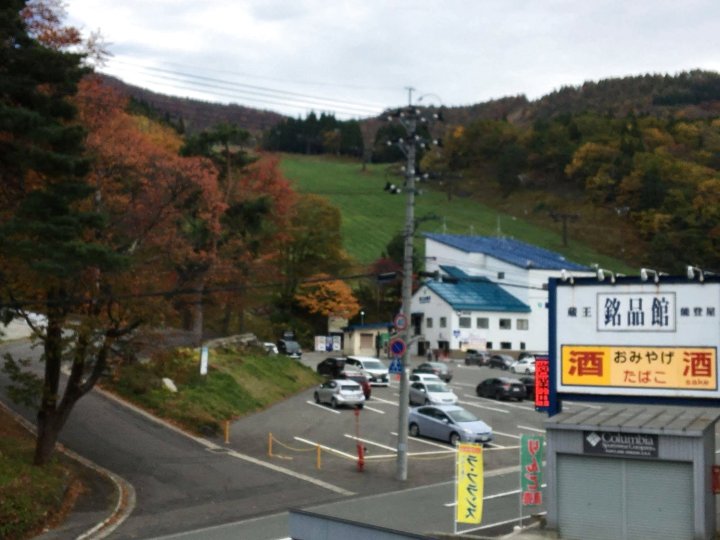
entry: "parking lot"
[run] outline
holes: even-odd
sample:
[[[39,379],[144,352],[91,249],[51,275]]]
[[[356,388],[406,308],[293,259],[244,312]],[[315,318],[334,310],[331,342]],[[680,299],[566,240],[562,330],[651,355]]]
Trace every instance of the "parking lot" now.
[[[371,397],[360,412],[350,408],[334,409],[327,405],[319,405],[314,402],[312,388],[267,410],[237,422],[232,431],[233,445],[252,455],[273,460],[299,473],[315,477],[357,494],[396,489],[410,485],[423,485],[451,481],[454,477],[455,451],[450,443],[421,437],[408,439],[408,481],[399,484],[396,479],[398,432],[408,426],[398,426],[399,380],[392,376],[389,387],[373,386]],[[449,385],[458,396],[460,405],[469,410],[493,428],[494,441],[485,447],[485,472],[506,470],[519,465],[519,440],[522,433],[542,433],[543,414],[536,412],[531,401],[498,401],[475,396],[475,387],[484,378],[507,373],[486,367],[466,366],[461,362],[452,362],[453,378]],[[306,353],[302,362],[312,368],[329,354],[323,353]],[[362,473],[358,470],[358,444],[365,449],[365,463]]]

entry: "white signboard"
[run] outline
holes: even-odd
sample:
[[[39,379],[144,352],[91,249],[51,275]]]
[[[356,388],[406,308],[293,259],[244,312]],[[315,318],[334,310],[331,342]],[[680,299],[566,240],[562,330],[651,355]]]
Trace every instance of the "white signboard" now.
[[[559,283],[556,289],[555,369],[558,392],[587,394],[719,398],[717,354],[720,343],[720,283],[681,282],[657,283]]]

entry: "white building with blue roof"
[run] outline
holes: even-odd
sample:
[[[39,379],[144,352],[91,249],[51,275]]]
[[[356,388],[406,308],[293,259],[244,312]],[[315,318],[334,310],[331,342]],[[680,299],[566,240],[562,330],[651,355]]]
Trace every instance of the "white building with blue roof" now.
[[[416,334],[424,335],[424,341],[414,350],[421,354],[429,348],[450,351],[465,350],[469,348],[512,351],[548,351],[548,282],[550,277],[561,277],[562,271],[578,277],[595,275],[593,269],[567,260],[562,255],[509,238],[426,233],[425,238],[426,271],[439,273],[439,279],[426,281],[413,296],[411,306]]]

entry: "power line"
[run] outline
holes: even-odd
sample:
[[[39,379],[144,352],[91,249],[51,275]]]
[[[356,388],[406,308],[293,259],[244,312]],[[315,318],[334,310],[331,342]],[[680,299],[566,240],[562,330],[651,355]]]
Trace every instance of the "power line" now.
[[[313,107],[324,106],[342,111],[346,114],[355,114],[378,115],[386,106],[375,103],[362,103],[339,99],[300,93],[263,86],[254,85],[166,69],[144,66],[120,60],[113,60],[113,63],[137,68],[142,76],[153,76],[157,78],[212,89],[229,90],[237,93],[231,96],[222,93],[218,94],[227,97],[236,97],[244,92],[269,98],[285,99],[288,101],[267,101],[272,104],[294,107]],[[175,84],[167,86],[174,89],[190,90],[184,86]],[[243,98],[255,101],[263,101],[256,98]]]

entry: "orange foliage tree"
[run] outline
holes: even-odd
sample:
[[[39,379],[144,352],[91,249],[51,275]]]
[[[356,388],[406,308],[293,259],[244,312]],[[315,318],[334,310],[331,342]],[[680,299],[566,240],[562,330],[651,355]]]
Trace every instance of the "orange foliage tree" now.
[[[342,280],[332,279],[328,274],[317,274],[301,285],[295,297],[298,304],[313,314],[317,314],[327,317],[338,317],[349,319],[356,315],[360,312],[360,305],[354,295],[350,286]]]

